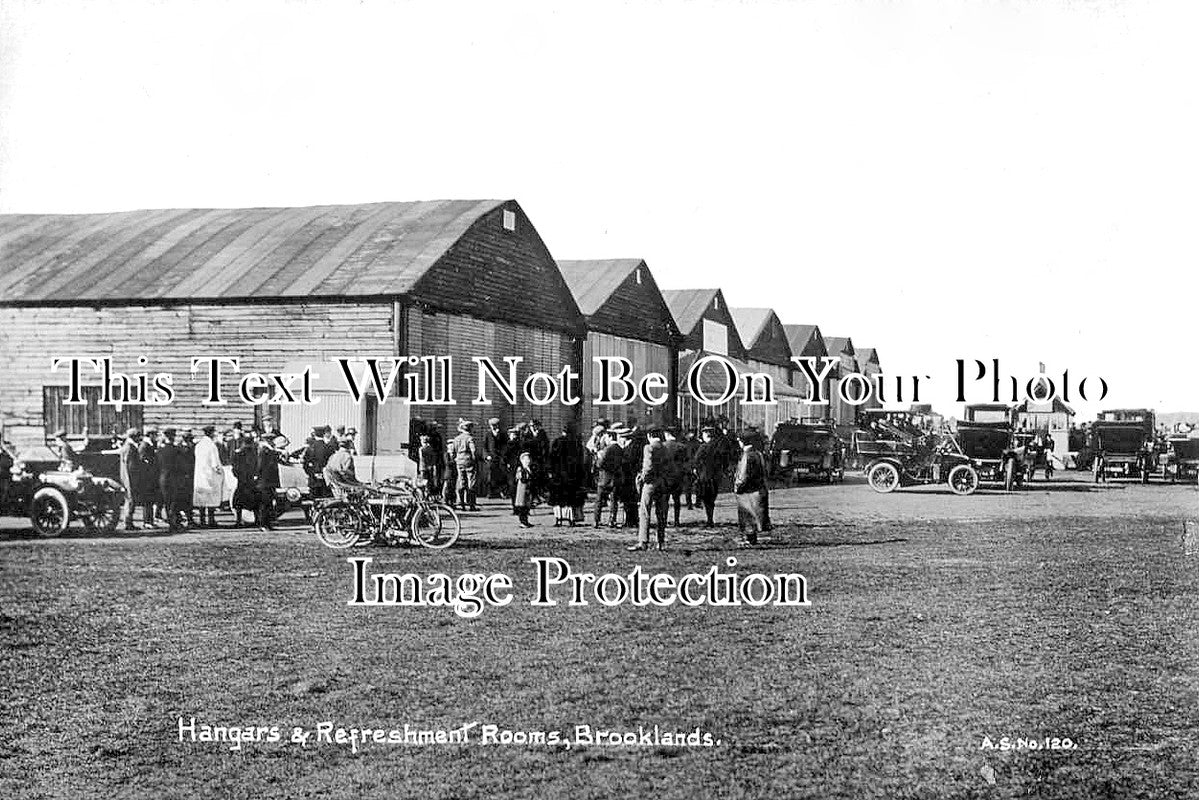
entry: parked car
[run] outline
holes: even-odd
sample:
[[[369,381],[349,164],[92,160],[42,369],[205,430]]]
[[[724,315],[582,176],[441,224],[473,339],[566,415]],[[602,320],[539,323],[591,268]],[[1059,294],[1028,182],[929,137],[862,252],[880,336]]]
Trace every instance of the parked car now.
[[[1148,480],[1149,475],[1156,467],[1156,455],[1154,448],[1155,415],[1151,409],[1117,409],[1102,411],[1092,426],[1092,451],[1102,455],[1105,473],[1110,476],[1127,477],[1140,477],[1143,482]]]
[[[833,424],[816,424],[788,422],[777,425],[769,444],[768,461],[771,476],[776,479],[793,480],[803,477],[813,478],[829,483],[842,480],[844,476],[842,457],[844,446]]]
[[[6,452],[5,464],[11,461],[9,476],[0,493],[0,515],[28,517],[35,532],[43,537],[63,534],[74,520],[80,521],[89,533],[110,533],[116,528],[125,499],[124,487],[115,479],[95,473],[82,464],[73,470],[61,470],[59,458],[46,447],[19,453],[8,445],[4,445]]]
[[[1005,422],[959,422],[957,426],[958,441],[963,454],[969,457],[982,481],[1002,483],[1004,489],[1010,491],[1022,485],[1026,474],[1025,454],[1029,451],[1017,438],[1012,426]]]
[[[936,434],[927,434],[911,444],[910,451],[903,455],[885,455],[876,458],[865,467],[869,485],[877,492],[888,493],[905,486],[946,483],[955,494],[966,495],[974,493],[980,484],[979,475],[970,458],[961,452],[956,440],[951,436]]]

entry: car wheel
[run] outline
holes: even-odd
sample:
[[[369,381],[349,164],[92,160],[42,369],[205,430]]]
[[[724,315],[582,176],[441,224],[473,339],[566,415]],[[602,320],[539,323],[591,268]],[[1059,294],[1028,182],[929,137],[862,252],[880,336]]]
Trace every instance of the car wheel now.
[[[972,465],[960,464],[951,470],[948,477],[949,486],[954,493],[960,495],[969,495],[975,492],[978,487],[979,481],[977,472]]]
[[[868,475],[868,482],[872,489],[880,493],[889,493],[895,490],[900,485],[900,477],[898,469],[892,464],[888,462],[880,462],[870,469]]]
[[[89,533],[106,535],[114,532],[118,524],[123,504],[108,498],[102,498],[97,504],[94,515],[86,521],[86,526]]]
[[[44,487],[35,492],[31,503],[30,518],[34,531],[41,536],[57,536],[66,531],[70,523],[70,509],[65,495],[58,488]]]

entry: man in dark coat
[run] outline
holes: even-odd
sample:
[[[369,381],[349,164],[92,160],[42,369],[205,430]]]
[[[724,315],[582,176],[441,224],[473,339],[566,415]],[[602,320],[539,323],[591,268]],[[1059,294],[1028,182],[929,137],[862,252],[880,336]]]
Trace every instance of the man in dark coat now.
[[[604,508],[610,505],[609,527],[616,527],[618,519],[619,493],[619,484],[623,467],[624,453],[617,439],[620,431],[616,429],[608,429],[601,434],[599,443],[601,448],[596,458],[596,487],[597,493],[594,511],[594,527],[600,527]]]
[[[257,478],[255,487],[258,501],[257,522],[259,529],[264,531],[272,529],[273,514],[276,491],[280,485],[279,463],[281,454],[274,442],[265,432],[259,439],[257,454]]]
[[[185,482],[184,454],[182,444],[182,437],[174,428],[167,428],[162,431],[162,446],[158,449],[157,456],[159,491],[165,506],[167,524],[171,532],[179,531],[183,511],[179,502],[182,496],[182,488]],[[191,485],[188,481],[187,485],[189,492]]]
[[[193,500],[193,491],[195,468],[195,433],[190,430],[184,430],[181,435],[180,449],[181,465],[183,472],[180,483],[177,488],[179,495],[177,503],[187,521],[188,527],[195,527]]]
[[[234,428],[234,437],[231,441],[231,469],[236,482],[231,503],[235,516],[235,527],[240,527],[243,521],[242,517],[244,510],[249,509],[256,513],[259,505],[256,487],[258,463],[258,449],[253,430],[244,433],[238,428]]]
[[[682,442],[677,439],[677,429],[667,428],[664,432],[664,438],[663,447],[666,452],[666,469],[664,475],[664,490],[667,496],[667,504],[673,503],[673,517],[676,528],[680,523],[681,498],[683,489],[686,466],[687,454]]]
[[[488,420],[489,428],[483,438],[484,475],[486,479],[487,498],[495,499],[507,495],[508,472],[507,468],[509,441],[508,433],[500,427],[500,419],[494,417]]]
[[[745,543],[749,545],[757,544],[757,534],[765,529],[764,512],[764,502],[767,496],[767,491],[764,458],[754,447],[751,439],[742,439],[742,454],[737,466],[733,487],[738,507],[738,527],[745,535]]]
[[[138,459],[140,463],[137,474],[139,488],[138,497],[143,509],[143,526],[152,528],[156,527],[155,516],[155,504],[159,504],[161,513],[161,506],[164,501],[160,491],[160,468],[158,462],[158,431],[152,427],[146,427],[142,438],[138,445]]]
[[[312,498],[321,498],[331,496],[323,475],[324,468],[334,450],[328,441],[331,437],[331,428],[327,425],[314,427],[313,435],[304,450],[302,458],[302,466],[307,476],[309,488]]]
[[[693,473],[695,477],[696,498],[705,511],[706,519],[705,527],[713,527],[715,502],[718,495],[721,475],[721,455],[715,440],[715,429],[706,426],[701,432],[701,441],[693,458]]]

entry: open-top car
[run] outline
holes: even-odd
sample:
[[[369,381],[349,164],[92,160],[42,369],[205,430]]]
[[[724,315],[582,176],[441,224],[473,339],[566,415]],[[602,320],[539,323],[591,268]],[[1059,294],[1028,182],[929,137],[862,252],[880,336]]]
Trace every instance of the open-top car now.
[[[1025,456],[1026,450],[1016,438],[1012,426],[1005,422],[959,422],[957,426],[958,441],[963,454],[971,459],[982,481],[1002,483],[1005,489],[1009,491],[1023,484],[1025,476]]]
[[[69,470],[61,468],[60,459],[46,447],[19,453],[5,444],[7,452],[5,463],[12,461],[8,478],[4,483],[0,506],[0,513],[11,516],[28,516],[37,535],[50,536],[63,534],[74,520],[80,521],[89,533],[110,533],[116,528],[125,498],[124,487],[113,478],[100,475],[81,465]]]
[[[971,459],[963,454],[953,436],[930,433],[908,443],[903,455],[881,455],[865,465],[868,484],[877,492],[888,493],[905,486],[946,483],[955,494],[968,495],[976,491],[980,482],[978,473]]]
[[[1173,436],[1166,441],[1167,450],[1163,459],[1163,477],[1173,482],[1179,481],[1192,483],[1199,482],[1199,438],[1190,438],[1182,436]]]
[[[770,473],[772,477],[790,480],[806,477],[832,483],[844,479],[842,456],[843,443],[832,424],[818,424],[789,422],[778,424],[770,441],[769,452]]]

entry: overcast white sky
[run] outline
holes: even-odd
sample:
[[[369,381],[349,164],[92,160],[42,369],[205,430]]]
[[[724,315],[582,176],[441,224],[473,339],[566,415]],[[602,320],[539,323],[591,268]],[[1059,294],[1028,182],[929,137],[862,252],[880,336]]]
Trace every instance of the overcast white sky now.
[[[932,375],[930,400],[953,415],[954,358],[999,358],[1005,373],[1031,377],[1043,361],[1051,372],[1106,377],[1112,389],[1103,407],[1150,405],[1162,411],[1199,409],[1195,358],[1199,200],[1199,51],[1194,38],[1199,11],[1195,2],[951,3],[621,3],[47,2],[4,1],[0,9],[0,212],[90,212],[138,208],[296,205],[446,198],[516,198],[559,258],[645,257],[662,288],[721,287],[732,305],[772,306],[784,321],[810,323],[878,350],[887,373]],[[1075,402],[1085,419],[1099,406]]]

